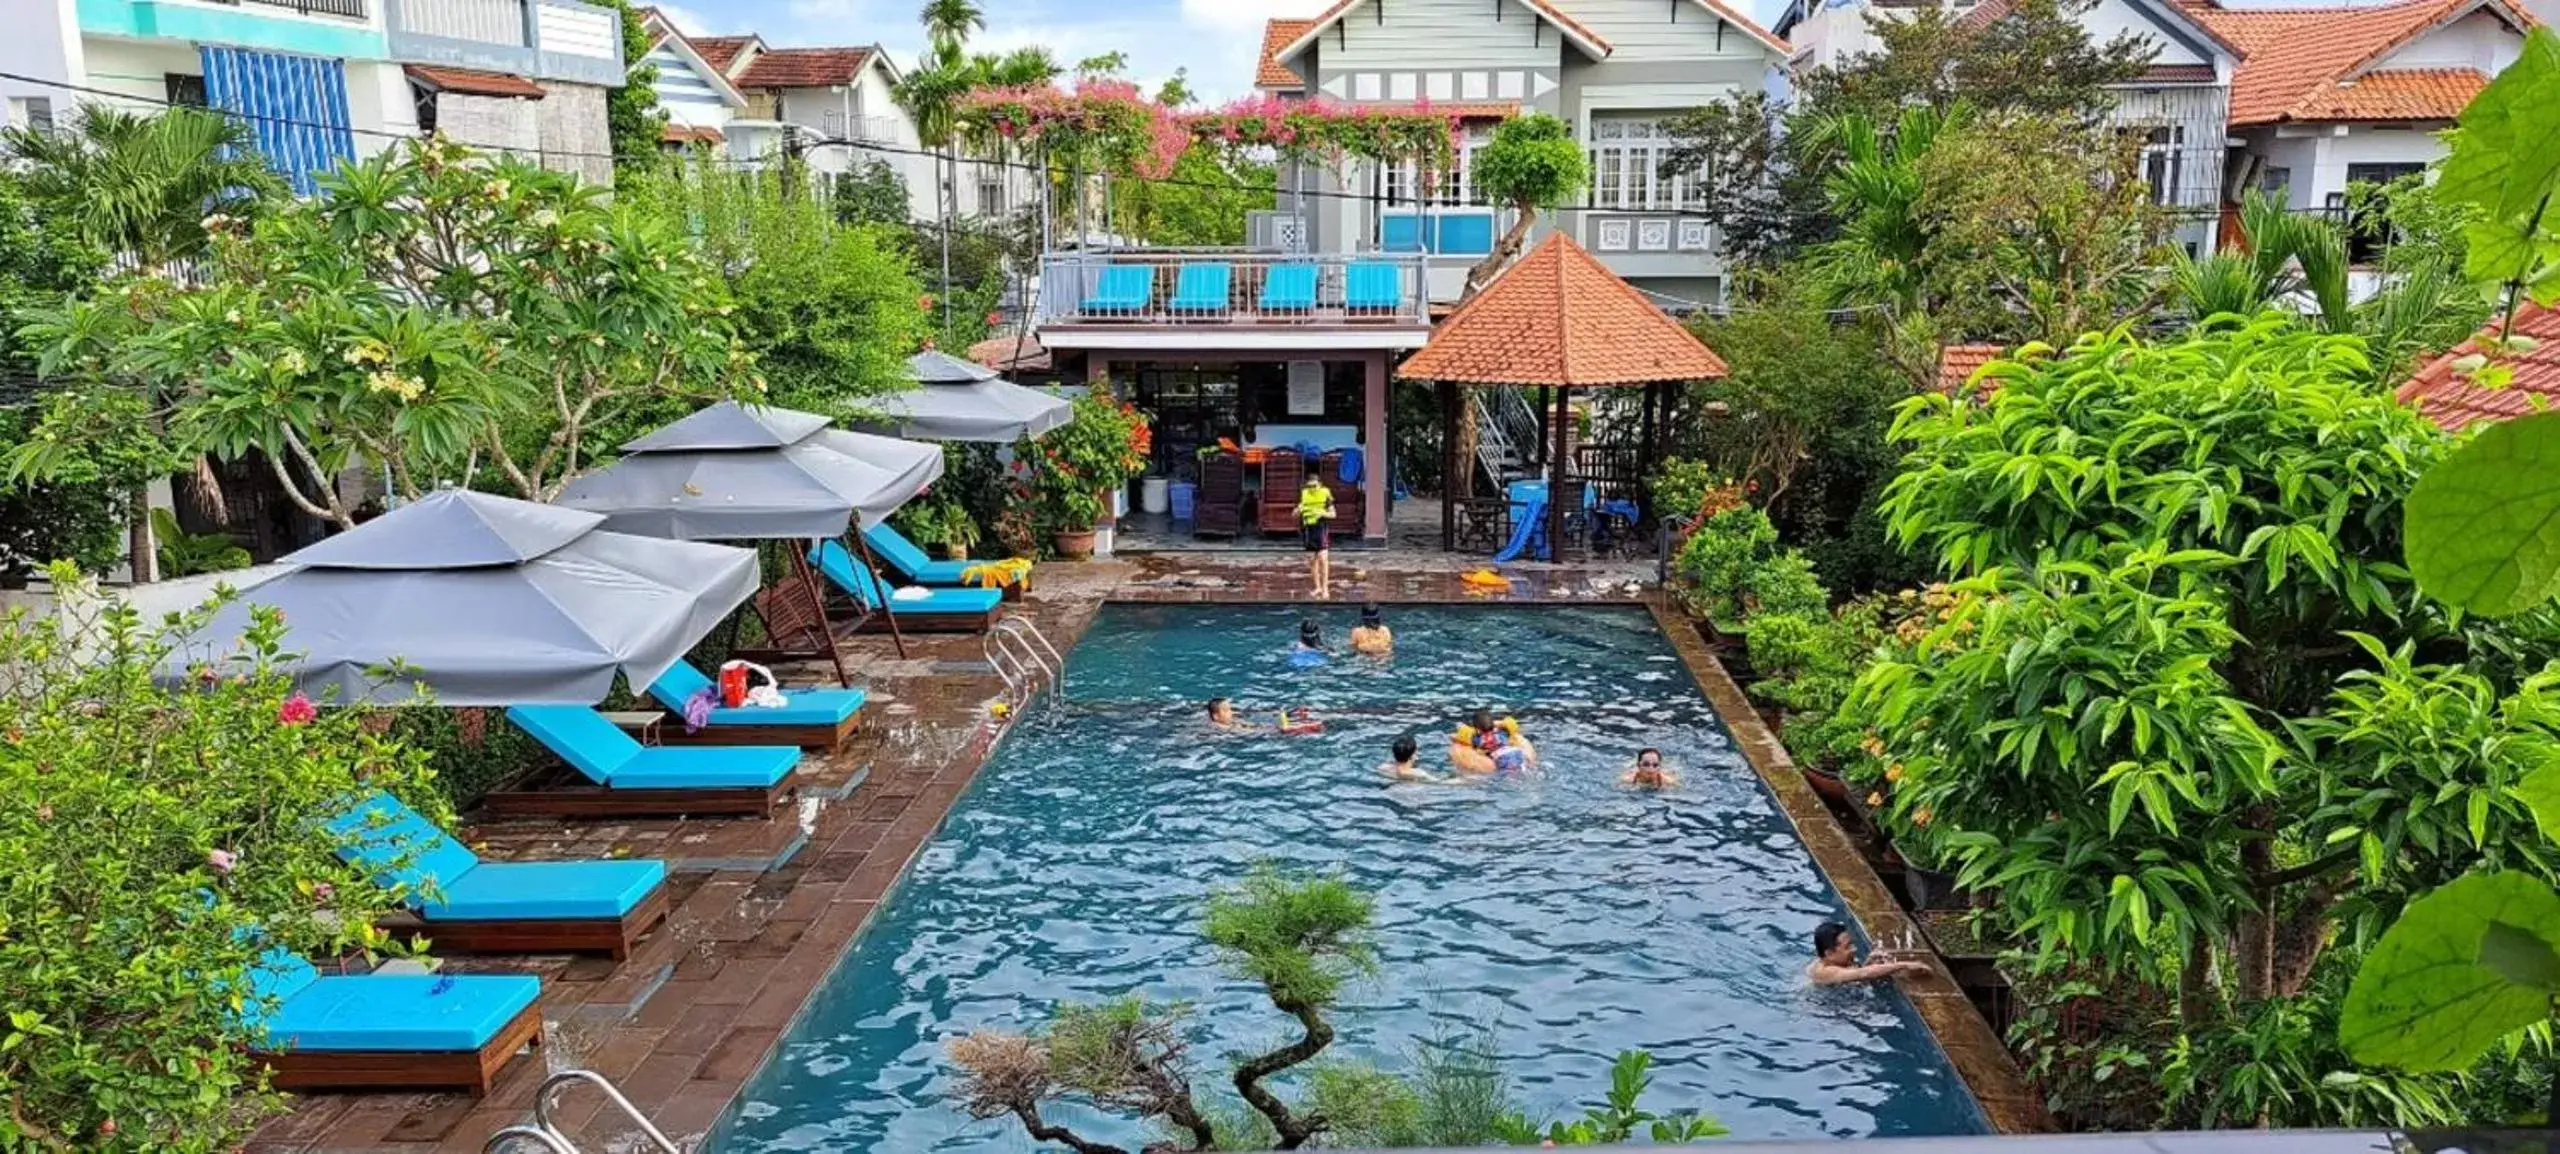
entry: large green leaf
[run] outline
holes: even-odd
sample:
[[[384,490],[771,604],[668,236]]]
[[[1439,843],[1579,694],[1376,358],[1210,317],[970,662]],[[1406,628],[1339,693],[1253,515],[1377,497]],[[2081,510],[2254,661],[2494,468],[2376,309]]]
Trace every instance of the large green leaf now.
[[[2465,110],[2437,183],[2439,196],[2476,207],[2480,213],[2466,231],[2469,241],[2468,270],[2475,279],[2505,283],[2532,279],[2545,226],[2560,203],[2560,102],[2549,95],[2560,90],[2560,38],[2546,28],[2531,33],[2518,60],[2498,76]]]
[[[2558,987],[2548,981],[2518,981],[2538,977],[2560,979],[2560,896],[2541,880],[2518,872],[2465,876],[2412,903],[2365,960],[2349,992],[2340,1020],[2340,1038],[2357,1061],[2419,1072],[2466,1070],[2503,1037],[2549,1017]]]
[[[2406,501],[2406,547],[2410,565],[2421,587],[2433,596],[2472,611],[2492,616],[2523,612],[2548,600],[2560,584],[2560,412],[2513,419],[2493,427],[2428,472]]]
[[[2531,771],[2513,787],[2514,794],[2527,805],[2544,838],[2560,843],[2560,762],[2555,762]]]

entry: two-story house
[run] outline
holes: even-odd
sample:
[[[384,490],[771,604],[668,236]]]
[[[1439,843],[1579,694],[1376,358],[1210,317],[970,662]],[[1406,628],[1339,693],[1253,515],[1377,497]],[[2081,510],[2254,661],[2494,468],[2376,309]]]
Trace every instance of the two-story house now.
[[[781,155],[787,138],[808,146],[803,153],[811,171],[824,179],[876,160],[897,171],[909,191],[911,217],[932,220],[937,214],[934,191],[946,168],[925,146],[914,120],[894,96],[902,74],[885,50],[876,45],[848,47],[772,47],[757,35],[689,36],[657,9],[643,11],[654,44],[646,59],[657,67],[658,102],[668,115],[667,141],[674,146],[709,145],[731,160],[752,165]],[[1021,168],[964,159],[953,166],[953,209],[963,216],[996,216],[1021,208],[1038,195],[1035,175]]]
[[[475,147],[514,152],[600,181],[610,179],[604,93],[624,77],[618,16],[610,7],[570,0],[19,0],[10,9],[28,23],[0,40],[0,69],[50,82],[0,81],[0,121],[42,127],[61,122],[84,103],[126,104],[142,111],[176,103],[228,110],[244,118],[264,155],[297,190],[309,193],[327,168],[436,128]]]
[[[1411,166],[1294,171],[1283,176],[1278,220],[1255,239],[1306,243],[1319,251],[1423,252],[1434,302],[1454,301],[1468,268],[1483,257],[1509,223],[1507,208],[1487,203],[1469,177],[1472,156],[1500,120],[1528,110],[1565,119],[1589,149],[1593,180],[1582,204],[1555,214],[1554,226],[1570,232],[1613,271],[1670,306],[1713,305],[1722,299],[1724,270],[1696,180],[1671,167],[1663,120],[1731,92],[1765,90],[1791,55],[1788,44],[1720,0],[1347,0],[1313,19],[1270,22],[1256,86],[1279,97],[1351,104],[1437,107],[1460,121],[1460,155],[1456,169],[1425,189]]]
[[[2181,240],[2194,252],[2221,244],[2223,222],[2251,187],[2280,192],[2296,210],[2343,209],[2351,183],[2384,181],[2422,170],[2444,153],[2438,136],[2487,82],[2515,59],[2533,17],[2508,0],[2411,0],[2346,7],[2283,7],[2212,0],[2100,0],[2077,17],[2095,42],[2129,31],[2154,46],[2156,56],[2145,74],[2119,88],[2115,124],[2145,136],[2144,174],[2159,199],[2182,213]],[[1832,66],[1875,45],[1867,20],[1904,18],[1927,0],[1794,0],[1776,26],[1800,48],[1792,66],[1799,71]],[[1983,0],[1960,8],[1962,26],[1981,29],[2009,14],[2010,0]]]

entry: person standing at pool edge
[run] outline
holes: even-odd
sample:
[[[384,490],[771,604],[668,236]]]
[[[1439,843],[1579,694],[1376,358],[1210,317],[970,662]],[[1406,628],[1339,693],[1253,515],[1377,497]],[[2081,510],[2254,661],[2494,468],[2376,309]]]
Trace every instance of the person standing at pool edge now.
[[[1930,972],[1926,964],[1914,961],[1875,961],[1862,965],[1856,959],[1855,945],[1846,927],[1838,922],[1825,922],[1814,930],[1815,960],[1807,966],[1808,979],[1816,986],[1835,986],[1861,983]]]
[[[1315,472],[1311,471],[1306,476],[1299,497],[1297,509],[1302,529],[1302,545],[1310,555],[1310,572],[1314,599],[1330,600],[1329,548],[1330,522],[1336,511],[1332,493]]]

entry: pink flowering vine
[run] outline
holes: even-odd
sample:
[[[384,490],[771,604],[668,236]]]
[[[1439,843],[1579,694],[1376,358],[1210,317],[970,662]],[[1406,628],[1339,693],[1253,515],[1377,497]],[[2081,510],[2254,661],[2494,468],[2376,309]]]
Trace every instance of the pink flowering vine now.
[[[281,724],[287,726],[302,726],[315,720],[318,716],[316,707],[304,694],[296,693],[279,705],[278,719]]]

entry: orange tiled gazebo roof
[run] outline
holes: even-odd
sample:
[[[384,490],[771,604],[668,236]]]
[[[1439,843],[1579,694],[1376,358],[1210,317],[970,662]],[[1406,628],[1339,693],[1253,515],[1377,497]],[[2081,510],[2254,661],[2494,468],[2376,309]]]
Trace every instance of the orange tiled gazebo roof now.
[[[1405,361],[1398,372],[1404,377],[1457,383],[1579,387],[1631,386],[1724,377],[1729,370],[1724,361],[1671,317],[1560,231],[1537,246],[1438,327],[1426,345]]]
[[[2540,345],[2530,352],[2503,356],[2514,374],[2506,388],[2486,388],[2467,379],[2456,369],[2456,362],[2467,355],[2490,352],[2504,325],[2504,317],[2494,317],[2477,335],[2418,370],[2398,392],[2399,399],[2445,429],[2458,432],[2478,423],[2500,421],[2549,410],[2560,397],[2560,310],[2527,302],[2521,306],[2514,317],[2513,334],[2536,338]]]

